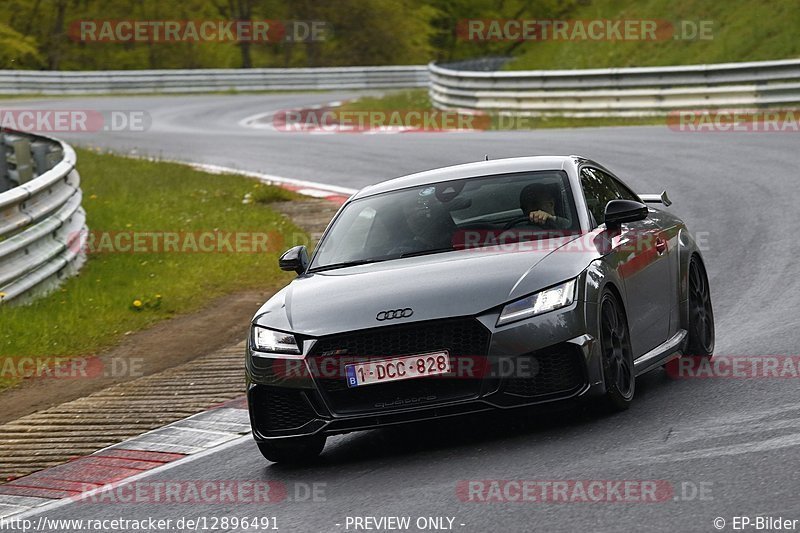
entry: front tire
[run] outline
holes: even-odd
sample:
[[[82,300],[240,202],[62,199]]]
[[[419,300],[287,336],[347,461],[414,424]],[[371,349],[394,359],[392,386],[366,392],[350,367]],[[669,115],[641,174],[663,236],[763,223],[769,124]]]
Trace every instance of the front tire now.
[[[689,355],[701,358],[711,358],[715,347],[715,331],[713,309],[711,302],[709,283],[705,270],[699,259],[692,257],[689,267],[688,280],[688,332],[687,351]]]
[[[610,291],[606,290],[603,294],[599,307],[600,313],[600,340],[606,404],[611,411],[620,411],[628,409],[633,399],[635,390],[635,376],[633,358],[627,321],[621,305],[615,295]]]
[[[261,453],[267,460],[277,463],[301,465],[313,462],[319,455],[325,446],[326,440],[326,436],[312,436],[308,437],[296,437],[277,439],[259,442],[257,444]]]

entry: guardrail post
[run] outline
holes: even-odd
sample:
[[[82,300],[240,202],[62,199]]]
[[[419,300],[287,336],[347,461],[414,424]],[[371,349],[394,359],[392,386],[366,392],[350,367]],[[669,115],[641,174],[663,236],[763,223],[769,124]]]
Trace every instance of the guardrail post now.
[[[23,185],[33,178],[33,168],[31,156],[31,144],[29,140],[23,137],[12,135],[6,135],[4,144],[12,148],[11,153],[7,155],[8,175],[12,181],[19,185]]]
[[[33,141],[30,147],[33,160],[35,164],[35,169],[37,176],[42,174],[51,168],[47,156],[49,151],[47,143],[40,141]]]
[[[16,184],[12,182],[8,174],[8,169],[6,147],[4,143],[5,139],[4,140],[5,135],[0,132],[0,193],[10,189],[16,185]]]
[[[63,152],[59,146],[55,146],[50,143],[42,141],[34,141],[31,145],[31,151],[35,166],[36,174],[41,175],[54,167],[59,162],[63,159]]]

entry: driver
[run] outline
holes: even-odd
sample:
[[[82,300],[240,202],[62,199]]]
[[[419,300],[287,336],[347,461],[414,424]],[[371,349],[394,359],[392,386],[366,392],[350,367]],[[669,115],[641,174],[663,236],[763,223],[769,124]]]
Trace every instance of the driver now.
[[[543,184],[534,183],[530,184],[523,188],[520,194],[520,206],[523,212],[529,218],[530,222],[545,228],[562,229],[569,229],[572,225],[572,221],[568,218],[557,216],[555,212],[555,196],[548,186]]]

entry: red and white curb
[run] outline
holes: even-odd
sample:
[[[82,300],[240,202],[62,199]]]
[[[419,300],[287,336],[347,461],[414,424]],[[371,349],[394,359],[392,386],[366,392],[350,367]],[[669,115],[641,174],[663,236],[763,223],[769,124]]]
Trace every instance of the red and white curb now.
[[[19,517],[52,509],[121,485],[187,461],[219,451],[223,447],[236,444],[247,439],[250,432],[249,416],[243,397],[222,405],[148,432],[83,457],[19,478],[0,486],[0,518]]]

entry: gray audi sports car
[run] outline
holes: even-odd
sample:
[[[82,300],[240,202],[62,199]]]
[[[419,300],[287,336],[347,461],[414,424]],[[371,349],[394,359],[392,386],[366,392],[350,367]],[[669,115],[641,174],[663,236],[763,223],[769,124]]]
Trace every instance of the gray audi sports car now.
[[[626,409],[634,396],[636,377],[679,356],[711,357],[714,347],[714,323],[708,280],[701,252],[681,219],[644,203],[671,205],[666,194],[638,195],[601,164],[576,156],[505,158],[432,170],[365,187],[348,200],[332,220],[310,260],[303,245],[288,250],[280,259],[281,269],[295,271],[299,276],[265,303],[253,319],[246,354],[247,392],[253,434],[263,455],[271,461],[302,462],[321,453],[328,435],[415,421],[578,398],[598,398],[612,410]]]

